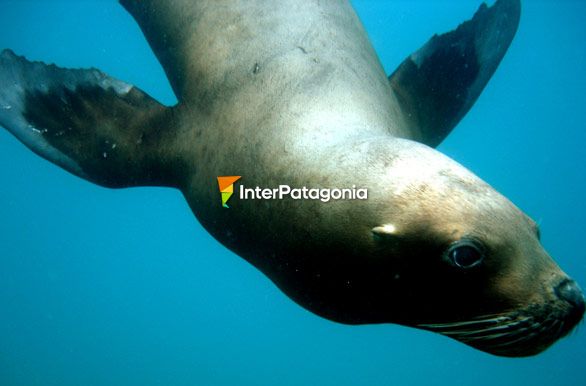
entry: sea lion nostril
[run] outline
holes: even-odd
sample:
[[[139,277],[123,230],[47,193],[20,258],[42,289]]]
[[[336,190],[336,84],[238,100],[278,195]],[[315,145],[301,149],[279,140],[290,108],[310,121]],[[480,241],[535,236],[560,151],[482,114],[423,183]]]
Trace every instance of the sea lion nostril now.
[[[562,282],[555,288],[555,292],[557,296],[561,299],[566,301],[575,307],[578,312],[583,314],[586,306],[583,294],[580,288],[575,281],[568,279]]]

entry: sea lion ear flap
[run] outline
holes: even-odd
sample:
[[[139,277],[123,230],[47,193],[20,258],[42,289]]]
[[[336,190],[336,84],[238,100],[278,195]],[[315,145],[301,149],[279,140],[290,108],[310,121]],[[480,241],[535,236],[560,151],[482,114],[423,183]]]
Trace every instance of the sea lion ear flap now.
[[[391,224],[385,224],[383,225],[377,226],[371,229],[372,236],[375,241],[383,243],[388,243],[392,242],[396,240],[400,237],[399,233],[395,225]]]
[[[413,139],[434,147],[442,141],[470,109],[495,71],[508,48],[516,32],[520,17],[520,0],[498,0],[491,8],[483,3],[471,20],[465,22],[453,31],[440,35],[435,35],[421,48],[407,58],[389,78],[392,87],[404,112]]]

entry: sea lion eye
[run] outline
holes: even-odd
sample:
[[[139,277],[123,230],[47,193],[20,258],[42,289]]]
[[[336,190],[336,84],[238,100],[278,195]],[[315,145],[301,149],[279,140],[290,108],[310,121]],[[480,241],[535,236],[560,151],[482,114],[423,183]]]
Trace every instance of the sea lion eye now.
[[[450,263],[451,264],[456,267],[466,269],[471,268],[481,263],[485,257],[484,249],[481,243],[475,240],[469,239],[462,239],[452,244],[446,251],[445,256]]]

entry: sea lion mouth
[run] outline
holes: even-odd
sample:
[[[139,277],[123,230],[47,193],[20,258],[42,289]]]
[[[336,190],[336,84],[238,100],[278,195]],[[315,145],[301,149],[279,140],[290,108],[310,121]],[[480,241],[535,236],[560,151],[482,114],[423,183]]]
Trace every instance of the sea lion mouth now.
[[[454,339],[480,350],[494,355],[510,357],[519,357],[535,355],[545,350],[559,339],[567,335],[575,328],[582,318],[585,309],[572,309],[568,311],[562,311],[557,303],[541,305],[532,305],[522,310],[500,314],[487,315],[464,321],[428,324],[417,324],[418,328],[436,332]]]

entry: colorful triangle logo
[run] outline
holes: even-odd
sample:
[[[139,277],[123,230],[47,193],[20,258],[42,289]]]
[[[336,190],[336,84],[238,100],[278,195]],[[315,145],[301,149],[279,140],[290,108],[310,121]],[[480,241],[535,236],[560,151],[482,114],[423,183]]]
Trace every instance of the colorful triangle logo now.
[[[221,193],[222,207],[229,208],[227,202],[233,194],[234,189],[233,184],[241,178],[241,176],[219,176],[217,177],[219,188]]]

